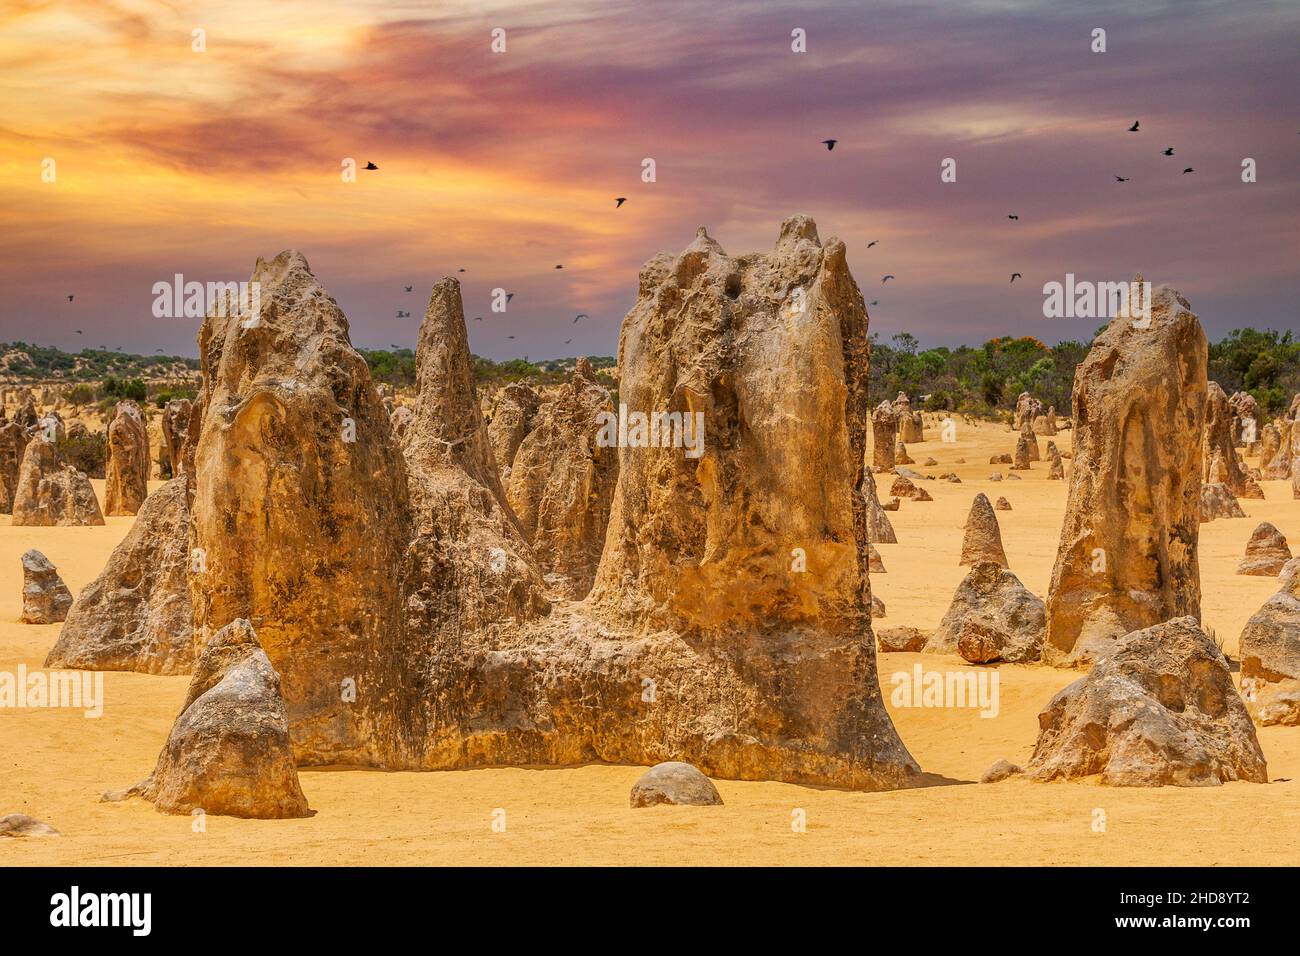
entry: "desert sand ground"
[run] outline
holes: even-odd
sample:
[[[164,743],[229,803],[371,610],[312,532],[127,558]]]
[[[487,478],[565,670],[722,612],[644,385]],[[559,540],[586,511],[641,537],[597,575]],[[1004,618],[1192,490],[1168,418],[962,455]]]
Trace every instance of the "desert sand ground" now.
[[[61,830],[62,838],[0,841],[0,865],[232,865],[754,864],[983,865],[1018,864],[1176,865],[1297,865],[1300,857],[1300,728],[1260,728],[1271,784],[1236,783],[1210,788],[1119,789],[1090,782],[1042,784],[1018,780],[979,786],[980,773],[1000,757],[1023,763],[1035,743],[1038,711],[1079,673],[1034,665],[1002,665],[999,715],[989,720],[973,709],[889,708],[901,736],[928,776],[922,788],[888,793],[853,793],[777,783],[715,781],[726,806],[629,809],[627,792],[644,768],[601,765],[559,769],[494,769],[432,773],[307,769],[300,780],[316,816],[303,820],[251,821],[209,816],[204,833],[193,833],[190,818],[162,814],[143,801],[99,803],[100,792],[137,782],[150,772],[183,698],[189,678],[108,673],[103,718],[87,719],[73,710],[0,710],[0,813],[25,812]],[[957,566],[964,519],[976,492],[1008,497],[1014,510],[997,513],[1012,569],[1030,590],[1045,598],[1066,499],[1067,483],[1048,481],[1045,460],[1017,481],[990,482],[990,455],[1014,451],[1014,436],[1004,425],[959,425],[957,444],[932,440],[907,448],[918,463],[933,455],[938,466],[911,466],[927,474],[955,470],[964,483],[925,482],[934,502],[906,502],[891,517],[901,543],[879,546],[888,573],[872,575],[872,588],[888,606],[878,625],[936,626],[966,570]],[[133,519],[110,518],[105,528],[13,528],[0,516],[0,670],[39,668],[60,627],[21,625],[21,553],[36,546],[55,564],[74,594],[97,574]],[[1300,505],[1285,482],[1263,482],[1266,501],[1240,501],[1248,517],[1201,525],[1202,616],[1233,656],[1245,620],[1277,589],[1275,579],[1233,574],[1255,524],[1267,519],[1300,546]],[[927,670],[970,669],[959,657],[886,653],[877,665],[888,701],[891,675],[921,662]],[[505,809],[506,832],[492,831],[493,811]],[[790,826],[796,808],[806,813],[806,833]],[[1105,811],[1105,832],[1094,831],[1097,808]],[[1055,442],[1067,451],[1071,435],[1064,431]],[[879,480],[883,500],[891,479]]]

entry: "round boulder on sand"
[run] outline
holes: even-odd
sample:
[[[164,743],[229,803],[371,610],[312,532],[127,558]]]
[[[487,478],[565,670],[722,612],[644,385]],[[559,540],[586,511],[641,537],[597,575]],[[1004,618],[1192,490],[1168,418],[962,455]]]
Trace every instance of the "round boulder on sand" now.
[[[693,765],[683,762],[673,761],[658,764],[650,768],[632,787],[629,804],[634,808],[665,804],[703,806],[722,805],[723,801],[713,783]]]

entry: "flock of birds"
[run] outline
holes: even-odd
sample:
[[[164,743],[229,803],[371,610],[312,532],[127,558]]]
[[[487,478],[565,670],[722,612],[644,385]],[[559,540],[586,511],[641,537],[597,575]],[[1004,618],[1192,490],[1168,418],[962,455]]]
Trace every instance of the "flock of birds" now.
[[[833,138],[820,141],[828,151],[833,151],[840,140]],[[404,319],[412,317],[412,312],[398,308],[395,318]],[[1140,120],[1136,120],[1126,130],[1131,133],[1141,132]],[[615,208],[621,208],[628,200],[627,196],[614,197]],[[1175,147],[1169,146],[1161,151],[1161,155],[1172,158],[1175,154]],[[379,166],[372,161],[367,161],[364,171],[379,171]],[[1008,283],[1013,283],[1018,279],[1024,279],[1021,272],[1012,272]],[[897,278],[894,274],[885,274],[880,280],[882,285]],[[591,318],[585,313],[580,313],[571,321],[575,324],[581,320]],[[1115,174],[1114,179],[1121,183],[1129,182],[1131,178]],[[870,249],[876,246],[880,240],[870,240],[865,248]],[[1181,171],[1184,175],[1196,172],[1190,165]],[[1007,214],[1007,220],[1019,221],[1019,214]],[[405,293],[413,293],[414,284],[403,286]],[[505,295],[508,304],[514,297],[515,293],[510,292]],[[75,294],[67,294],[68,303],[74,302]],[[473,316],[473,321],[483,321],[483,316]],[[564,268],[563,264],[556,264],[553,269],[560,270]],[[879,300],[873,300],[869,305],[874,306],[879,305]],[[466,273],[466,268],[458,268],[458,273]],[[573,339],[566,339],[564,345],[570,345]],[[82,335],[84,330],[77,329],[75,334]],[[516,335],[508,335],[507,339],[514,340]],[[163,349],[155,349],[157,353],[162,353]],[[121,352],[122,346],[118,346],[116,350]],[[397,349],[398,345],[392,344],[392,348]]]

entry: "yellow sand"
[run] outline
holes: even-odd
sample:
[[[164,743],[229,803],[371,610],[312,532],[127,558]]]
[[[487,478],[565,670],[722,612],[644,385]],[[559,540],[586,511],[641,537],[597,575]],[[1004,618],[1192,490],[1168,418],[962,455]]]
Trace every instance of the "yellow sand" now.
[[[440,773],[304,770],[300,779],[316,816],[297,821],[248,821],[210,816],[202,833],[193,832],[191,818],[160,814],[142,801],[97,803],[100,792],[134,783],[149,773],[184,694],[188,679],[107,673],[105,714],[97,720],[64,710],[0,710],[0,813],[25,812],[61,830],[58,840],[0,840],[0,865],[23,864],[789,864],[1300,864],[1300,728],[1263,728],[1259,733],[1273,782],[1194,789],[1117,789],[1090,783],[975,785],[980,773],[1000,757],[1023,762],[1033,748],[1041,706],[1078,674],[1043,666],[1001,666],[1000,716],[982,720],[974,710],[894,708],[890,711],[904,741],[928,775],[925,788],[889,793],[850,793],[775,783],[717,781],[725,807],[629,809],[627,793],[643,768],[599,765],[568,769],[495,769]],[[1045,461],[1019,481],[988,482],[990,454],[1013,451],[1013,436],[1003,425],[960,426],[956,445],[932,441],[908,447],[918,463],[932,454],[940,464],[916,469],[936,474],[953,469],[964,483],[927,482],[933,503],[906,502],[891,516],[901,543],[879,547],[888,572],[872,579],[889,612],[878,625],[936,626],[964,572],[956,565],[964,519],[975,492],[1006,496],[1015,510],[998,513],[1010,565],[1032,592],[1046,593],[1066,496],[1066,482],[1047,482]],[[31,546],[46,552],[75,593],[95,576],[132,519],[110,519],[107,529],[15,529],[0,517],[0,670],[40,666],[58,627],[20,625],[21,553]],[[1265,482],[1266,502],[1241,501],[1249,517],[1201,525],[1203,616],[1233,654],[1242,625],[1276,588],[1274,580],[1232,573],[1257,522],[1269,519],[1300,546],[1300,505],[1283,482]],[[890,675],[921,661],[927,669],[969,668],[961,659],[931,655],[881,654],[879,668],[888,695]],[[505,833],[492,830],[493,812],[505,810]],[[796,808],[806,815],[806,833],[790,826]],[[1094,832],[1097,809],[1105,813],[1105,832]]]

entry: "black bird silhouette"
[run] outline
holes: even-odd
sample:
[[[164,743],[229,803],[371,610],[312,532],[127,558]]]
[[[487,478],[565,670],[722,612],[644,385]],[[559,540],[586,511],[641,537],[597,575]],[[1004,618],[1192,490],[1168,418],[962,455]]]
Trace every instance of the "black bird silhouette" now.
[[[873,240],[868,243],[867,247],[868,249],[872,247],[878,243],[878,240]]]
[[[621,207],[621,205],[627,201],[627,197],[617,197],[615,200],[616,204],[616,208]]]
[[[565,344],[567,345],[571,343],[571,340],[565,340]]]
[[[883,284],[889,280],[895,278],[895,275],[889,274],[884,276],[881,280]]]
[[[507,302],[508,302],[513,299],[514,293],[507,293]]]
[[[576,323],[581,319],[590,317],[586,313],[581,313],[574,318],[573,322]]]
[[[476,321],[482,321],[483,317],[481,316],[475,316],[474,319]]]
[[[1019,216],[1014,214],[1010,214],[1006,217],[1010,220],[1014,220],[1018,221],[1019,220]]]
[[[834,139],[829,139],[821,141],[827,147],[828,151],[832,151],[838,140]]]
[[[68,295],[67,298],[70,303],[74,300],[74,295]]]
[[[560,264],[557,264],[554,268],[558,270],[563,268],[564,267]]]
[[[1119,176],[1115,176],[1116,182],[1126,182],[1130,180],[1124,177]]]
[[[76,334],[83,334],[83,331],[81,330],[75,330]]]
[[[1010,281],[1012,284],[1018,278],[1022,278],[1021,274],[1017,272],[1012,273]]]
[[[404,287],[405,291],[408,293],[412,292],[414,286],[408,285]]]
[[[379,167],[372,162],[368,161],[364,169],[367,170],[377,170]]]
[[[1163,155],[1168,156],[1174,156],[1174,147],[1168,147],[1163,151]]]
[[[1183,170],[1183,174],[1185,174],[1194,172],[1194,169],[1192,167],[1188,167]]]
[[[1139,131],[1139,121],[1135,120],[1135,121],[1131,127],[1127,130],[1131,132]]]
[[[397,313],[396,317],[403,318],[410,317],[411,313],[409,311],[405,311],[399,310]]]
[[[513,335],[508,335],[507,338],[510,339],[515,339],[515,336]]]
[[[869,305],[874,306],[878,305],[878,300],[873,300]]]

